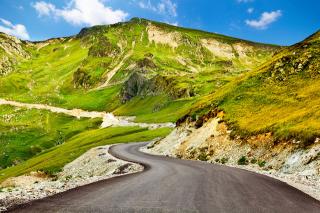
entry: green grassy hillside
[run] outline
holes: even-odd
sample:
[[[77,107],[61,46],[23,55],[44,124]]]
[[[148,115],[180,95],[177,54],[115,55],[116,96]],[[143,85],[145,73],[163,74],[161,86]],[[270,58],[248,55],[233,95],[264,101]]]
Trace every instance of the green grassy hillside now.
[[[83,29],[78,35],[38,42],[26,42],[0,33],[0,98],[32,103],[41,103],[68,108],[80,108],[86,110],[108,111],[118,115],[136,116],[136,122],[174,122],[194,109],[198,110],[210,107],[215,103],[226,112],[226,117],[239,133],[255,133],[272,129],[282,135],[292,133],[292,121],[283,112],[288,104],[295,109],[306,107],[301,101],[296,103],[293,95],[285,91],[289,88],[294,92],[301,86],[293,78],[301,78],[300,74],[287,75],[276,62],[297,47],[283,48],[275,45],[261,44],[217,34],[172,26],[143,19],[134,18],[128,22],[105,26],[97,26]],[[0,182],[6,178],[35,170],[43,170],[49,173],[58,171],[64,165],[94,146],[121,142],[144,141],[167,135],[171,129],[149,130],[133,127],[98,129],[99,120],[77,119],[41,110],[25,110],[0,106],[0,167]],[[298,98],[310,99],[310,94],[316,95],[317,90],[307,83]],[[313,74],[298,82],[304,85],[308,81],[313,84],[317,78]],[[272,66],[276,66],[280,73],[274,73]],[[271,110],[275,113],[269,116],[263,115]],[[277,112],[283,120],[276,121]],[[302,49],[295,57],[303,53]]]
[[[308,145],[314,143],[317,137],[320,137],[320,95],[320,35],[319,31],[307,39],[295,45],[285,48],[277,54],[270,60],[257,68],[243,75],[221,88],[219,92],[205,98],[200,102],[195,105],[195,110],[203,107],[209,109],[209,104],[213,104],[225,112],[225,118],[229,123],[233,130],[233,134],[245,137],[261,133],[270,132],[274,133],[275,140],[279,142],[283,140],[295,139],[297,142],[300,141],[302,145]]]
[[[14,65],[14,71],[0,77],[0,97],[26,102],[39,103],[45,103],[68,108],[79,108],[91,110],[101,110],[112,111],[120,115],[137,115],[140,121],[158,121],[151,113],[156,113],[160,116],[165,113],[173,116],[162,116],[161,121],[175,121],[186,112],[179,107],[186,108],[203,96],[214,92],[233,79],[271,58],[273,54],[279,47],[271,45],[260,44],[216,34],[172,26],[165,24],[135,18],[128,22],[105,26],[98,26],[83,29],[77,36],[67,38],[53,39],[44,42],[28,43],[28,52],[30,56],[25,58]],[[148,102],[148,109],[145,113],[141,113],[141,108]],[[133,102],[136,107],[132,108]]]
[[[75,135],[86,130],[99,128],[102,121],[99,119],[76,119],[72,117],[61,114],[52,113],[44,110],[38,110],[18,109],[8,106],[0,106],[0,164],[1,168],[5,168],[9,166],[16,165],[46,150],[58,145],[62,144],[70,138]]]
[[[104,145],[142,141],[149,141],[158,137],[164,137],[171,131],[169,128],[165,128],[153,130],[149,130],[137,127],[115,127],[111,128],[88,130],[76,135],[63,143],[63,144],[53,147],[39,154],[34,157],[15,166],[0,170],[0,182],[4,181],[6,178],[21,175],[33,171],[43,171],[50,175],[53,175],[61,170],[63,166],[75,159],[91,148]]]

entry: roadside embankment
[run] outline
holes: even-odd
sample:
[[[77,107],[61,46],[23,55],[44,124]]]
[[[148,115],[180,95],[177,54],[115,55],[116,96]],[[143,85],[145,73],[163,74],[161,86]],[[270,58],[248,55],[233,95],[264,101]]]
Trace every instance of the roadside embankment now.
[[[187,120],[174,129],[166,138],[149,144],[143,151],[153,154],[170,156],[185,159],[206,161],[210,163],[222,164],[233,167],[236,167],[252,171],[276,178],[293,186],[319,200],[320,200],[320,142],[317,140],[309,146],[303,147],[296,140],[276,142],[270,133],[261,134],[245,139],[238,137],[231,138],[230,134],[232,130],[229,130],[227,124],[223,121],[222,116],[218,114],[216,117],[209,118],[199,127],[197,123]]]
[[[74,188],[102,180],[118,176],[139,172],[143,170],[143,166],[116,158],[109,154],[108,152],[110,145],[106,146],[102,146],[93,148],[72,162],[64,166],[61,172],[51,177],[41,172],[31,172],[30,174],[17,177],[9,178],[0,185],[0,211],[4,211],[10,207],[46,197]]]

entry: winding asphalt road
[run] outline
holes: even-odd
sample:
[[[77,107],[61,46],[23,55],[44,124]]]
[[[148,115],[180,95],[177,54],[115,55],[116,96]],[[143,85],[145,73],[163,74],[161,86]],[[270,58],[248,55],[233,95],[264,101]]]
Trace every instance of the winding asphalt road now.
[[[282,212],[298,213],[311,212],[320,212],[320,202],[284,183],[268,177],[239,169],[216,165],[202,162],[182,160],[166,157],[149,155],[138,151],[144,143],[114,145],[110,150],[111,154],[122,159],[142,163],[147,168],[142,172],[102,181],[81,187],[24,205],[12,210],[16,212],[211,212]]]

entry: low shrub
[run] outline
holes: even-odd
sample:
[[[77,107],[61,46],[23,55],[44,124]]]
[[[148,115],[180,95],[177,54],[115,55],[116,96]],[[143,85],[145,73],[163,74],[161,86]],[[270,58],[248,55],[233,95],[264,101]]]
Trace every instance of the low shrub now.
[[[257,163],[257,159],[253,158],[254,159],[251,159],[250,163],[253,164]]]
[[[207,155],[204,153],[200,153],[199,157],[198,155],[198,160],[205,161],[207,161]]]
[[[229,159],[225,157],[224,157],[222,158],[221,158],[220,162],[223,164],[227,163]]]
[[[246,157],[247,156],[242,156],[238,161],[238,165],[248,165],[248,161]]]
[[[265,161],[259,161],[258,164],[260,167],[264,167],[266,163]]]

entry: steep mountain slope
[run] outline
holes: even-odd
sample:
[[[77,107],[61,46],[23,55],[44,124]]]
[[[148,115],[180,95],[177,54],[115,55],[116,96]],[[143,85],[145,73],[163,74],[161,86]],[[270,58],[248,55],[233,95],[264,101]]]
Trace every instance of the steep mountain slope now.
[[[75,107],[84,109],[113,111],[117,114],[124,115],[137,115],[139,121],[175,121],[181,116],[186,113],[190,106],[200,97],[213,92],[240,74],[246,72],[269,59],[279,47],[270,45],[260,44],[211,33],[181,28],[142,19],[135,18],[128,22],[107,26],[98,26],[83,29],[77,36],[66,38],[53,39],[33,44],[31,58],[15,66],[15,71],[0,78],[0,96],[26,102],[41,102],[71,108]],[[138,108],[145,106],[143,114]]]
[[[222,89],[220,96],[215,96],[215,101],[219,108],[226,112],[225,119],[232,123],[232,128],[237,130],[237,134],[243,136],[267,132],[273,132],[276,139],[281,140],[296,139],[307,145],[314,142],[319,135],[320,130],[319,109],[320,99],[319,95],[320,87],[318,86],[320,82],[320,33],[317,32],[305,40],[293,46],[286,48],[273,57],[272,59],[255,70],[247,74],[240,80],[236,81]]]
[[[153,153],[167,155],[185,159],[199,160],[239,167],[276,177],[319,199],[320,199],[320,122],[319,118],[320,104],[320,31],[307,38],[307,39],[290,47],[282,48],[274,57],[258,67],[235,78],[214,93],[201,97],[192,107],[188,114],[180,118],[175,129],[165,138],[150,145],[146,151]]]

